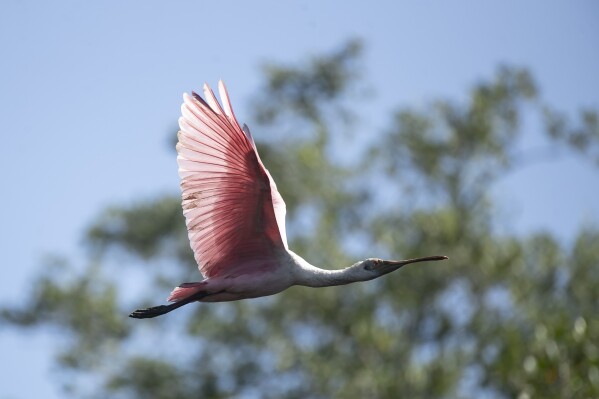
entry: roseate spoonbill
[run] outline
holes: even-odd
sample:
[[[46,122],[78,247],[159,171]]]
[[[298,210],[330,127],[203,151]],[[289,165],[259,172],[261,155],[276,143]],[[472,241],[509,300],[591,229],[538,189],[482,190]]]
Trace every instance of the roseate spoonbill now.
[[[273,179],[259,157],[253,138],[247,126],[240,126],[232,109],[225,85],[220,81],[218,86],[222,103],[221,107],[210,87],[204,85],[205,100],[196,93],[184,94],[177,145],[179,172],[181,178],[182,204],[191,246],[200,271],[204,278],[201,282],[183,283],[174,289],[167,300],[174,303],[134,311],[129,316],[135,318],[150,318],[162,315],[189,303],[197,301],[204,302],[232,301],[276,294],[294,285],[317,287],[333,286],[374,279],[394,271],[409,263],[443,260],[447,256],[433,256],[404,260],[385,260],[370,258],[341,270],[327,270],[311,265],[301,257],[288,249],[285,226],[286,207]]]

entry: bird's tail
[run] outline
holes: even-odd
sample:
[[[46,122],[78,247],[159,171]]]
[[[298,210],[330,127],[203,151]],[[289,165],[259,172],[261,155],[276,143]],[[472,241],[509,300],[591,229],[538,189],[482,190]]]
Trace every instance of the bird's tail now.
[[[190,297],[201,291],[205,289],[206,283],[202,282],[194,282],[190,283],[183,283],[177,287],[172,291],[167,299],[168,302],[177,302]]]

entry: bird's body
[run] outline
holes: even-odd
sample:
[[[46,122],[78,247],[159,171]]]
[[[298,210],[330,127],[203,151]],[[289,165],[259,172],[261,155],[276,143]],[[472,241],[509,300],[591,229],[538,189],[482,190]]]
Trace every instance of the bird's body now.
[[[294,284],[295,279],[293,273],[295,269],[293,261],[286,251],[281,251],[275,264],[268,262],[268,267],[263,269],[261,261],[248,260],[242,263],[248,271],[244,273],[225,273],[224,275],[208,278],[198,283],[193,283],[186,286],[176,288],[168,299],[170,301],[182,299],[197,292],[212,293],[201,299],[202,302],[214,302],[231,301],[272,295],[282,291]]]
[[[249,129],[245,126],[241,127],[235,118],[225,86],[221,80],[219,90],[223,105],[219,104],[210,88],[204,84],[205,100],[195,93],[184,95],[177,148],[182,192],[182,204],[191,246],[204,279],[199,282],[182,284],[174,289],[168,300],[175,303],[135,311],[130,316],[136,318],[156,317],[193,301],[217,302],[238,300],[276,294],[294,285],[317,287],[338,285],[370,280],[395,270],[406,264],[415,262],[446,259],[443,255],[399,261],[386,261],[374,258],[364,260],[342,270],[329,270],[315,267],[288,249],[285,226],[285,204],[270,174],[261,161]]]

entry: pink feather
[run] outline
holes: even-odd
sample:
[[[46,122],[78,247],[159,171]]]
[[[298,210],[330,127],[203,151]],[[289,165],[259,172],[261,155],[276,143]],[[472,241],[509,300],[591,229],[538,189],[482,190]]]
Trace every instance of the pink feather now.
[[[208,86],[204,85],[205,102],[194,93],[194,97],[185,94],[180,125],[179,141],[177,145],[179,170],[182,191],[183,207],[190,243],[201,272],[206,278],[212,278],[275,268],[276,250],[287,248],[284,220],[285,216],[285,205],[270,175],[260,160],[251,137],[244,132],[234,116],[226,88],[221,80],[219,87],[224,110]],[[195,289],[178,287],[169,298],[174,301],[187,296]]]

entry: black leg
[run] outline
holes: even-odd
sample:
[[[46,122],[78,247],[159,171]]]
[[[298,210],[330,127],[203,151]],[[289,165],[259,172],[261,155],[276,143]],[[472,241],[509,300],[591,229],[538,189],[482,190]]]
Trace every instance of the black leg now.
[[[129,317],[141,319],[147,318],[151,318],[159,316],[167,313],[177,308],[172,305],[177,305],[178,303],[173,304],[156,306],[145,309],[140,309],[136,310],[129,315]]]
[[[199,292],[195,294],[181,300],[177,302],[167,305],[161,305],[152,307],[145,309],[140,309],[136,310],[129,315],[129,317],[138,319],[153,318],[167,313],[178,308],[187,304],[198,300],[209,295],[208,293],[204,292]]]

